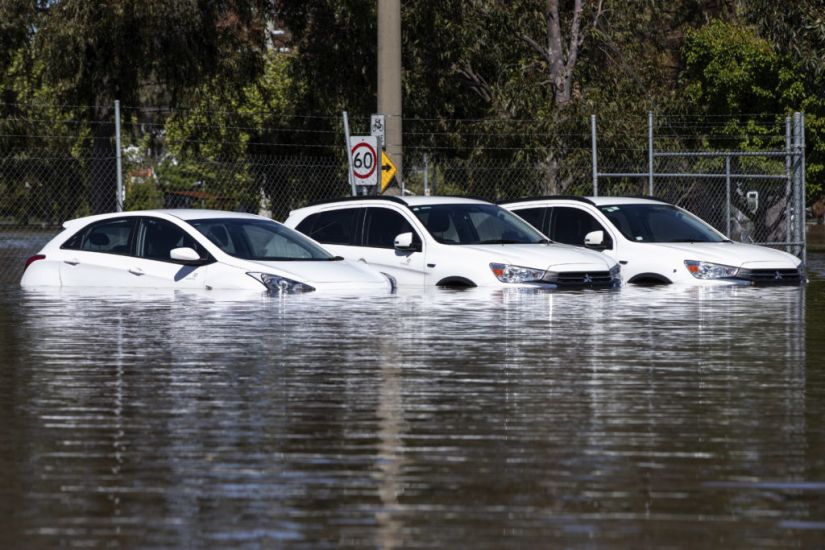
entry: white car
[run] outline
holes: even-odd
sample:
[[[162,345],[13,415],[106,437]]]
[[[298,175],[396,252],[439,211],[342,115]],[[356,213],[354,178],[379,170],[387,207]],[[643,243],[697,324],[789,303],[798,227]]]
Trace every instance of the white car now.
[[[312,237],[334,253],[350,259],[360,261],[394,277],[400,286],[527,286],[547,288],[611,288],[621,285],[620,269],[616,262],[599,253],[565,245],[554,244],[524,221],[498,206],[479,200],[450,197],[409,197],[363,196],[324,202],[293,211],[284,223]]]
[[[766,247],[733,242],[708,224],[684,209],[662,201],[639,198],[601,197],[548,197],[532,199],[521,199],[502,203],[503,207],[517,214],[555,241],[600,250],[620,263],[624,281],[629,284],[668,284],[675,283],[709,285],[732,284],[799,284],[805,281],[805,274],[799,258],[785,252]]]
[[[64,222],[64,230],[53,239],[36,255],[28,259],[20,284],[24,287],[99,287],[240,290],[279,293],[292,293],[329,290],[335,291],[366,290],[391,291],[395,281],[365,266],[334,256],[307,237],[274,221],[257,215],[209,210],[181,209],[126,212],[97,215]]]

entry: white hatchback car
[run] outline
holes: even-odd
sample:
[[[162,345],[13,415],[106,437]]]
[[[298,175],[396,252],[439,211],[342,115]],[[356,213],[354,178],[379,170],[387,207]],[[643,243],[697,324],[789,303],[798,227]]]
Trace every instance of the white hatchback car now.
[[[351,291],[367,290],[390,291],[395,285],[391,279],[366,266],[331,255],[314,241],[281,224],[257,215],[221,211],[180,209],[110,213],[71,220],[64,223],[65,230],[55,237],[36,255],[28,259],[20,284],[25,287],[49,286],[245,290],[279,293],[294,293],[318,290]]]
[[[366,263],[396,279],[399,285],[430,286],[509,286],[516,285],[549,288],[611,288],[621,285],[620,270],[616,262],[599,253],[565,245],[554,244],[524,221],[498,206],[480,200],[450,197],[407,197],[365,196],[324,202],[293,211],[284,223],[308,235],[336,254]]]
[[[668,203],[652,199],[609,197],[546,197],[502,202],[503,207],[517,214],[555,241],[601,250],[621,264],[624,282],[632,284],[667,284],[676,283],[709,285],[730,284],[799,284],[806,279],[800,259],[788,253],[766,247],[733,242],[702,220],[685,210]]]

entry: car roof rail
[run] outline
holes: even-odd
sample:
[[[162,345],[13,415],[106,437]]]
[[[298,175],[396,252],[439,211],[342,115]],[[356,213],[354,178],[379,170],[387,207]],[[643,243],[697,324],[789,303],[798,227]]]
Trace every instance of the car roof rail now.
[[[572,200],[586,203],[592,205],[596,204],[590,199],[584,196],[566,195],[548,195],[546,196],[534,196],[515,199],[510,199],[499,201],[496,204],[506,204],[518,202],[522,202],[540,200]]]
[[[372,200],[393,202],[407,206],[407,202],[400,198],[401,197],[386,195],[365,195],[363,196],[354,196],[323,199],[311,202],[306,206],[313,206],[325,204],[363,200]]]

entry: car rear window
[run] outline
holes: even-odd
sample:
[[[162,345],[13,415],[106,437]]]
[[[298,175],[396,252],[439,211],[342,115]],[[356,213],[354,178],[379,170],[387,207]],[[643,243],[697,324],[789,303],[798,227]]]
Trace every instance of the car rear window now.
[[[94,223],[79,231],[62,245],[62,249],[129,255],[133,234],[136,226],[137,218],[130,217],[106,220]]]
[[[326,244],[351,245],[360,245],[360,221],[363,208],[344,208],[315,213],[309,216],[295,228],[317,241]]]

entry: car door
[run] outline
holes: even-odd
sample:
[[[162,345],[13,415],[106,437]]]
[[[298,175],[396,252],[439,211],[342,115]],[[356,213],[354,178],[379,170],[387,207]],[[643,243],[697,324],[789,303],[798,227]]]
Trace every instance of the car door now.
[[[378,270],[394,277],[400,285],[423,285],[425,280],[425,255],[420,234],[414,227],[409,218],[397,209],[380,206],[365,208],[363,241],[359,259]],[[419,250],[412,250],[404,251],[395,249],[394,242],[398,234],[411,232],[413,236],[413,243],[418,245]]]
[[[93,223],[77,233],[61,246],[62,261],[59,269],[62,286],[129,287],[133,277],[128,272],[131,251],[135,237],[138,217],[123,217],[109,219]]]
[[[163,219],[152,217],[141,217],[135,245],[135,254],[130,260],[128,271],[132,278],[132,286],[156,288],[203,288],[211,265],[194,266],[184,265],[171,259],[170,252],[173,248],[187,247],[192,248],[203,258],[209,257],[208,252],[195,238],[178,225]]]

